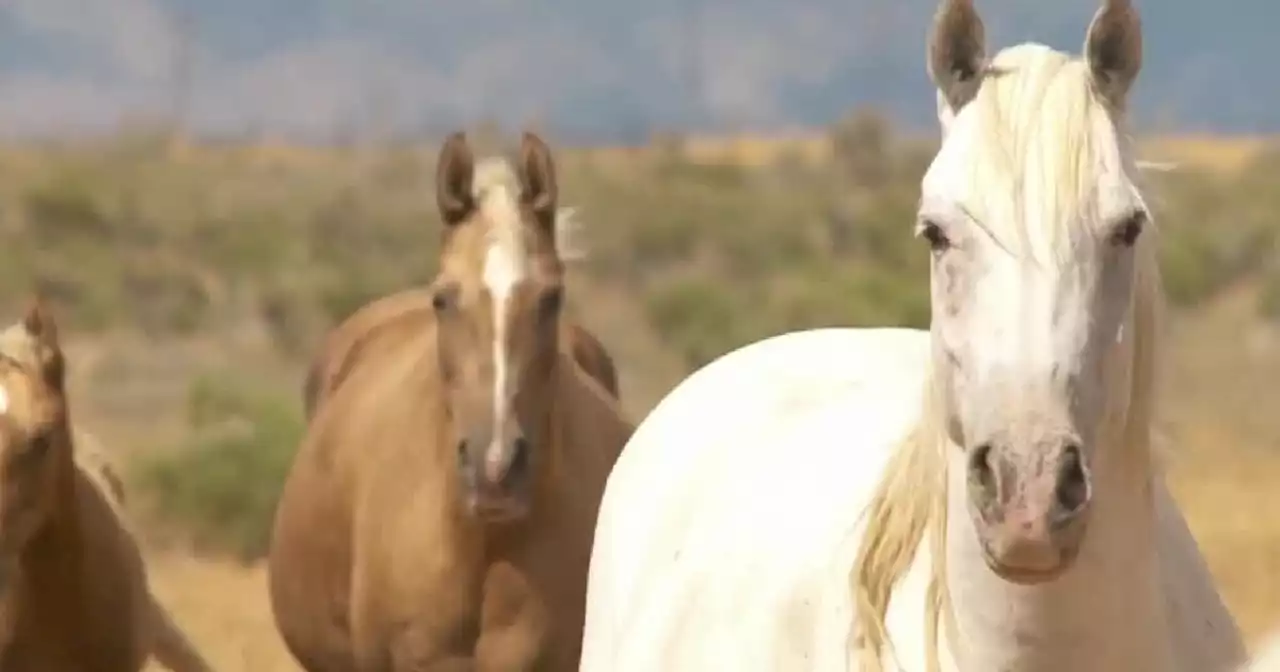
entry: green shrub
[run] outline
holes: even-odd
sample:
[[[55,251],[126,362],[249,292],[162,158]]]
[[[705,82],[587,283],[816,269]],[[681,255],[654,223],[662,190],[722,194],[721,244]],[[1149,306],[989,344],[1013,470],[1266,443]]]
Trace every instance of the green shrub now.
[[[294,453],[304,431],[304,422],[296,403],[255,393],[248,386],[231,384],[221,379],[202,378],[191,384],[186,413],[195,438],[174,450],[150,456],[133,465],[136,482],[153,499],[162,521],[178,526],[200,547],[231,553],[247,561],[261,557],[267,550],[278,496]]]
[[[1162,279],[1170,303],[1176,306],[1189,307],[1207,299],[1222,283],[1221,264],[1210,242],[1203,235],[1187,234],[1179,237],[1167,238],[1161,250],[1160,262]]]
[[[1280,271],[1272,270],[1267,276],[1263,284],[1258,300],[1258,311],[1264,318],[1274,321],[1280,321]]]
[[[729,290],[707,282],[691,280],[678,283],[651,295],[647,304],[647,311],[650,322],[657,330],[680,354],[689,369],[697,368],[740,344],[734,327],[743,317]]]
[[[45,292],[77,334],[118,328],[147,331],[159,338],[201,337],[203,347],[228,334],[271,334],[279,358],[298,369],[326,328],[374,297],[428,282],[435,273],[442,228],[431,192],[435,148],[416,147],[322,156],[315,160],[261,161],[256,150],[198,146],[180,156],[136,136],[113,147],[0,154],[0,304],[15,305],[35,286]],[[748,342],[781,332],[820,326],[927,325],[929,253],[911,234],[922,175],[934,156],[938,140],[911,140],[873,110],[847,116],[829,130],[832,160],[811,162],[795,153],[765,167],[702,165],[688,159],[683,137],[661,137],[656,159],[558,152],[563,204],[579,209],[590,256],[574,273],[572,296],[626,302],[626,309],[583,307],[587,319],[637,320],[609,330],[626,338],[631,330],[653,329],[663,347],[692,369]],[[201,544],[253,558],[264,550],[278,489],[304,427],[294,399],[278,399],[220,378],[199,381],[190,388],[191,441],[136,466],[166,521]],[[1274,266],[1280,206],[1280,151],[1271,150],[1238,174],[1220,175],[1185,165],[1172,172],[1150,173],[1149,203],[1157,209],[1162,272],[1170,299],[1181,311],[1193,311],[1233,283],[1263,286],[1257,310],[1280,321],[1280,269]],[[642,377],[649,375],[651,361],[618,361]]]
[[[133,317],[136,325],[144,331],[154,335],[180,335],[191,334],[201,327],[210,307],[210,299],[200,278],[192,268],[176,263],[169,259],[143,258],[134,260],[121,270],[121,302]]]
[[[637,262],[660,267],[668,267],[672,264],[686,260],[691,257],[699,242],[698,237],[699,228],[693,220],[683,213],[672,213],[672,215],[653,217],[646,226],[638,228],[631,237],[627,251]]]
[[[40,240],[46,243],[53,243],[69,237],[84,237],[99,241],[109,239],[111,225],[98,200],[94,185],[90,177],[66,173],[36,186],[25,194],[24,205],[32,233]]]

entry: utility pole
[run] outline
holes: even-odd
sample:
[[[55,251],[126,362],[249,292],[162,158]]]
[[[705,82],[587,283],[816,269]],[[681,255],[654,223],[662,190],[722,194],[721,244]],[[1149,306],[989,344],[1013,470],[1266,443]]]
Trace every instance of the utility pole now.
[[[194,60],[195,22],[189,11],[185,9],[178,9],[173,16],[173,24],[174,39],[170,75],[168,108],[169,142],[185,142],[191,101]]]
[[[684,51],[685,60],[684,69],[684,95],[685,99],[684,112],[684,125],[690,127],[699,125],[702,121],[702,95],[704,87],[703,46],[705,13],[701,0],[687,0],[686,11],[686,23]],[[693,131],[693,128],[686,128],[686,131]]]

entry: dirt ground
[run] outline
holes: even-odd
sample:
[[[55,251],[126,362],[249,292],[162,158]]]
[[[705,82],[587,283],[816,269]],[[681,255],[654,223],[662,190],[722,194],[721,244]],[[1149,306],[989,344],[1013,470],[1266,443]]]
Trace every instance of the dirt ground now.
[[[232,672],[295,672],[300,669],[291,659],[277,633],[267,599],[265,566],[243,567],[227,561],[202,559],[171,552],[159,552],[150,557],[151,583],[160,600],[164,603],[217,670]],[[164,670],[154,663],[147,667],[147,672]]]

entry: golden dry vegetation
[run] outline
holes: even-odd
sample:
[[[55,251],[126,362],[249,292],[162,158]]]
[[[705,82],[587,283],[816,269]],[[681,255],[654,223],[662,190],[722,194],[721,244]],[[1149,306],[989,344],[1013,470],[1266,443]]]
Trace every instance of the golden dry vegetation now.
[[[149,546],[154,588],[219,669],[270,672],[296,669],[279,643],[269,611],[260,556],[275,486],[300,428],[297,412],[303,360],[323,329],[371,296],[430,278],[436,225],[430,196],[431,147],[337,151],[272,145],[217,148],[128,137],[96,148],[13,148],[0,150],[0,235],[5,241],[0,301],[11,305],[35,280],[67,317],[76,415],[128,468],[132,502]],[[767,139],[667,138],[653,147],[580,149],[561,154],[567,200],[581,206],[593,258],[574,274],[572,307],[616,355],[629,411],[638,418],[691,368],[737,345],[783,330],[830,324],[921,324],[923,284],[918,251],[905,233],[928,144],[895,137],[883,120],[857,116],[823,134]],[[1252,639],[1280,619],[1280,424],[1273,381],[1280,375],[1280,334],[1272,193],[1280,193],[1280,164],[1264,138],[1159,138],[1143,140],[1148,158],[1182,164],[1177,174],[1156,177],[1172,299],[1163,427],[1170,441],[1169,467],[1176,491],[1230,606]]]
[[[1249,315],[1245,291],[1215,306],[1213,320],[1178,324],[1179,336],[1169,349],[1182,365],[1173,368],[1171,384],[1187,392],[1169,395],[1169,425],[1177,439],[1168,456],[1173,486],[1229,605],[1252,642],[1280,622],[1280,485],[1280,420],[1268,406],[1280,368],[1280,332],[1261,331]],[[157,551],[152,557],[152,581],[159,595],[203,646],[219,669],[271,672],[291,672],[298,669],[284,651],[272,623],[266,598],[265,567],[171,551]],[[1247,333],[1248,347],[1222,347],[1224,341],[1235,345]]]
[[[817,165],[831,160],[832,146],[826,133],[795,131],[769,136],[695,136],[682,139],[684,151],[693,160],[710,163],[729,163],[747,166],[766,166],[784,158],[798,158]],[[1144,137],[1141,152],[1149,160],[1191,164],[1215,171],[1229,172],[1240,169],[1267,147],[1270,138],[1253,136],[1224,137],[1196,135]],[[605,148],[592,150],[611,159],[624,161],[633,158],[640,150],[633,148]]]

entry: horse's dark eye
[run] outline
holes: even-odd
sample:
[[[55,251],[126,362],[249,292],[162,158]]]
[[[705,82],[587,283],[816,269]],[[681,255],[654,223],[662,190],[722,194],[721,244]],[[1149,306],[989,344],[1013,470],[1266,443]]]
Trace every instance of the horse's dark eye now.
[[[436,291],[432,296],[432,304],[433,308],[437,313],[446,311],[453,306],[455,293],[451,288],[444,288]]]
[[[1116,245],[1121,245],[1127,247],[1133,246],[1145,227],[1147,217],[1144,212],[1135,212],[1119,223],[1113,230],[1111,234],[1111,242]]]
[[[47,432],[39,432],[30,436],[27,443],[22,448],[16,457],[23,463],[33,460],[39,460],[41,456],[47,454],[52,444],[52,440]]]
[[[945,251],[951,247],[951,241],[946,235],[941,226],[934,221],[925,219],[920,221],[916,233],[917,237],[921,238],[927,241],[931,249],[934,253]]]
[[[542,294],[539,300],[539,309],[542,315],[547,316],[555,315],[559,311],[563,304],[563,287],[556,286],[548,289]]]

